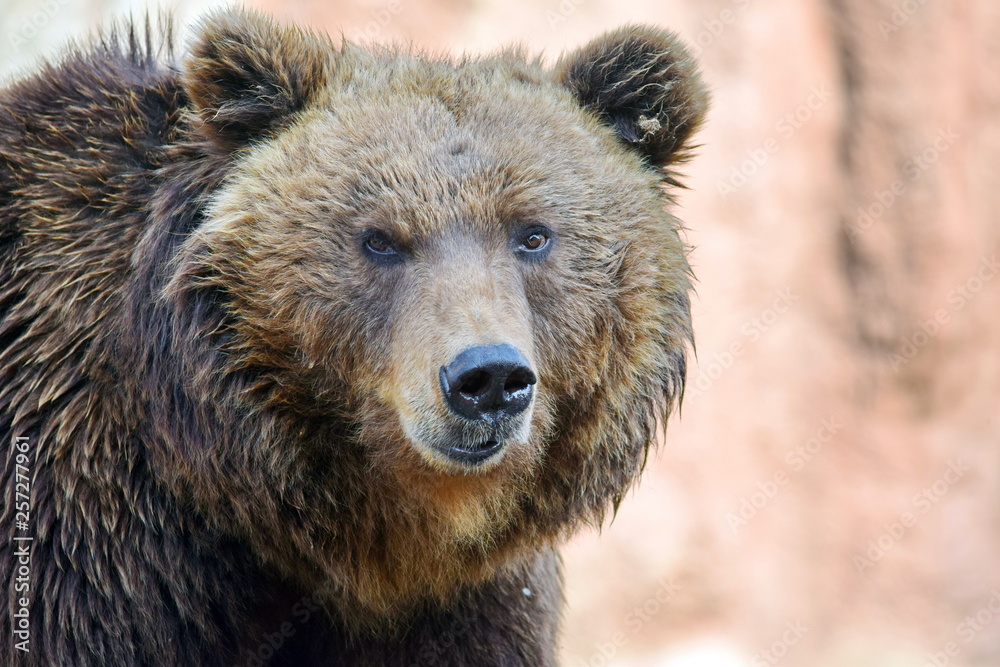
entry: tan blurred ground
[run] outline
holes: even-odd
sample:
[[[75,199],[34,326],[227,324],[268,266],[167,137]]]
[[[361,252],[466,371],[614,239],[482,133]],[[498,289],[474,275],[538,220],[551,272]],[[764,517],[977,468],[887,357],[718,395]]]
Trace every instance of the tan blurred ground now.
[[[563,651],[566,666],[636,665],[711,667],[749,666],[1000,666],[1000,240],[1000,5],[990,0],[826,0],[603,1],[395,0],[320,2],[261,0],[255,4],[281,16],[362,40],[399,40],[435,50],[481,52],[515,40],[553,56],[623,22],[646,22],[673,28],[697,46],[715,105],[680,201],[699,281],[695,311],[699,364],[692,366],[684,409],[638,489],[603,533],[581,535],[565,551],[568,602]],[[134,3],[7,0],[0,8],[0,73],[24,66],[39,52]],[[180,16],[196,16],[203,5],[183,1]]]

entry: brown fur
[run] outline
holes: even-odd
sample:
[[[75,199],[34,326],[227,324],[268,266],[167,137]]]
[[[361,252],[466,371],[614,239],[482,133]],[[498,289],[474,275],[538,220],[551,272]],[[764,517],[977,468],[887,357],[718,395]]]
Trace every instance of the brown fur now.
[[[688,264],[664,190],[705,110],[706,96],[691,60],[669,32],[627,27],[563,58],[552,72],[514,50],[460,63],[344,44],[237,11],[207,21],[179,76],[158,64],[150,44],[116,36],[0,93],[0,426],[5,442],[26,434],[35,445],[35,659],[78,664],[209,664],[240,659],[309,592],[326,611],[275,657],[275,664],[409,664],[458,618],[467,619],[465,642],[440,660],[449,664],[552,664],[560,593],[551,548],[580,524],[598,524],[639,473],[657,420],[664,420],[681,393],[690,328]],[[539,378],[529,416],[506,433],[503,454],[475,469],[442,457],[434,442],[480,438],[480,428],[449,415],[437,384],[437,369],[468,346],[505,342],[520,348]],[[513,257],[510,236],[529,222],[554,230],[554,250],[536,264]],[[363,256],[359,240],[372,227],[392,236],[407,260],[397,266],[377,266]],[[3,616],[0,659],[11,655],[9,616]],[[13,579],[5,543],[0,572]]]

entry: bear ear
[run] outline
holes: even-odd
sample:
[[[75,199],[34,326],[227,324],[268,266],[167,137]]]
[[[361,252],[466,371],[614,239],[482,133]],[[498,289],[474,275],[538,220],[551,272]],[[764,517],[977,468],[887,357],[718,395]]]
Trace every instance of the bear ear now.
[[[297,28],[280,26],[268,17],[249,11],[230,10],[208,17],[203,24],[182,71],[182,84],[211,137],[228,149],[240,148],[278,128],[293,113],[303,108],[314,94],[327,83],[335,49],[328,39]]]
[[[666,31],[644,26],[627,26],[602,36],[576,51],[561,57],[556,66],[555,73],[559,81],[571,91],[581,105],[595,114],[606,124],[612,127],[623,142],[637,151],[659,169],[686,158],[687,142],[702,121],[708,107],[708,92],[699,75],[695,61],[676,35]]]

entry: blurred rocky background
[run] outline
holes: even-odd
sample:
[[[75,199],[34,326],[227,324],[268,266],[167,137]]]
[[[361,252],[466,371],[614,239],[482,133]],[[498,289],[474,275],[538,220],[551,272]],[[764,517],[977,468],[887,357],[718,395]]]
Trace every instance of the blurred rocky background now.
[[[250,5],[358,41],[399,41],[437,52],[480,53],[517,40],[552,59],[605,30],[630,21],[672,27],[692,44],[714,93],[714,105],[679,201],[699,282],[695,307],[698,359],[691,367],[686,401],[640,485],[610,524],[579,537],[564,551],[568,604],[562,654],[566,667],[634,666],[997,667],[1000,661],[1000,10],[994,0],[541,0],[254,0]],[[0,6],[0,76],[9,77],[104,21],[148,8],[126,0],[4,0]],[[169,6],[185,26],[210,6],[184,0]]]

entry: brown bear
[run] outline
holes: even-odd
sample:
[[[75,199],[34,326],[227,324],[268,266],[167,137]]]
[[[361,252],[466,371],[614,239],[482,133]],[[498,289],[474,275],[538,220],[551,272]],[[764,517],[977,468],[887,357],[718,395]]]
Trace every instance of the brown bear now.
[[[619,29],[562,58],[551,69],[514,48],[480,59],[453,60],[343,43],[239,10],[209,17],[179,68],[158,29],[121,28],[0,91],[0,433],[4,455],[0,566],[6,603],[0,626],[0,662],[35,665],[554,665],[561,598],[557,543],[581,525],[598,525],[636,479],[658,427],[681,396],[690,337],[690,272],[677,221],[666,209],[708,98],[692,59],[672,33],[637,25]]]

